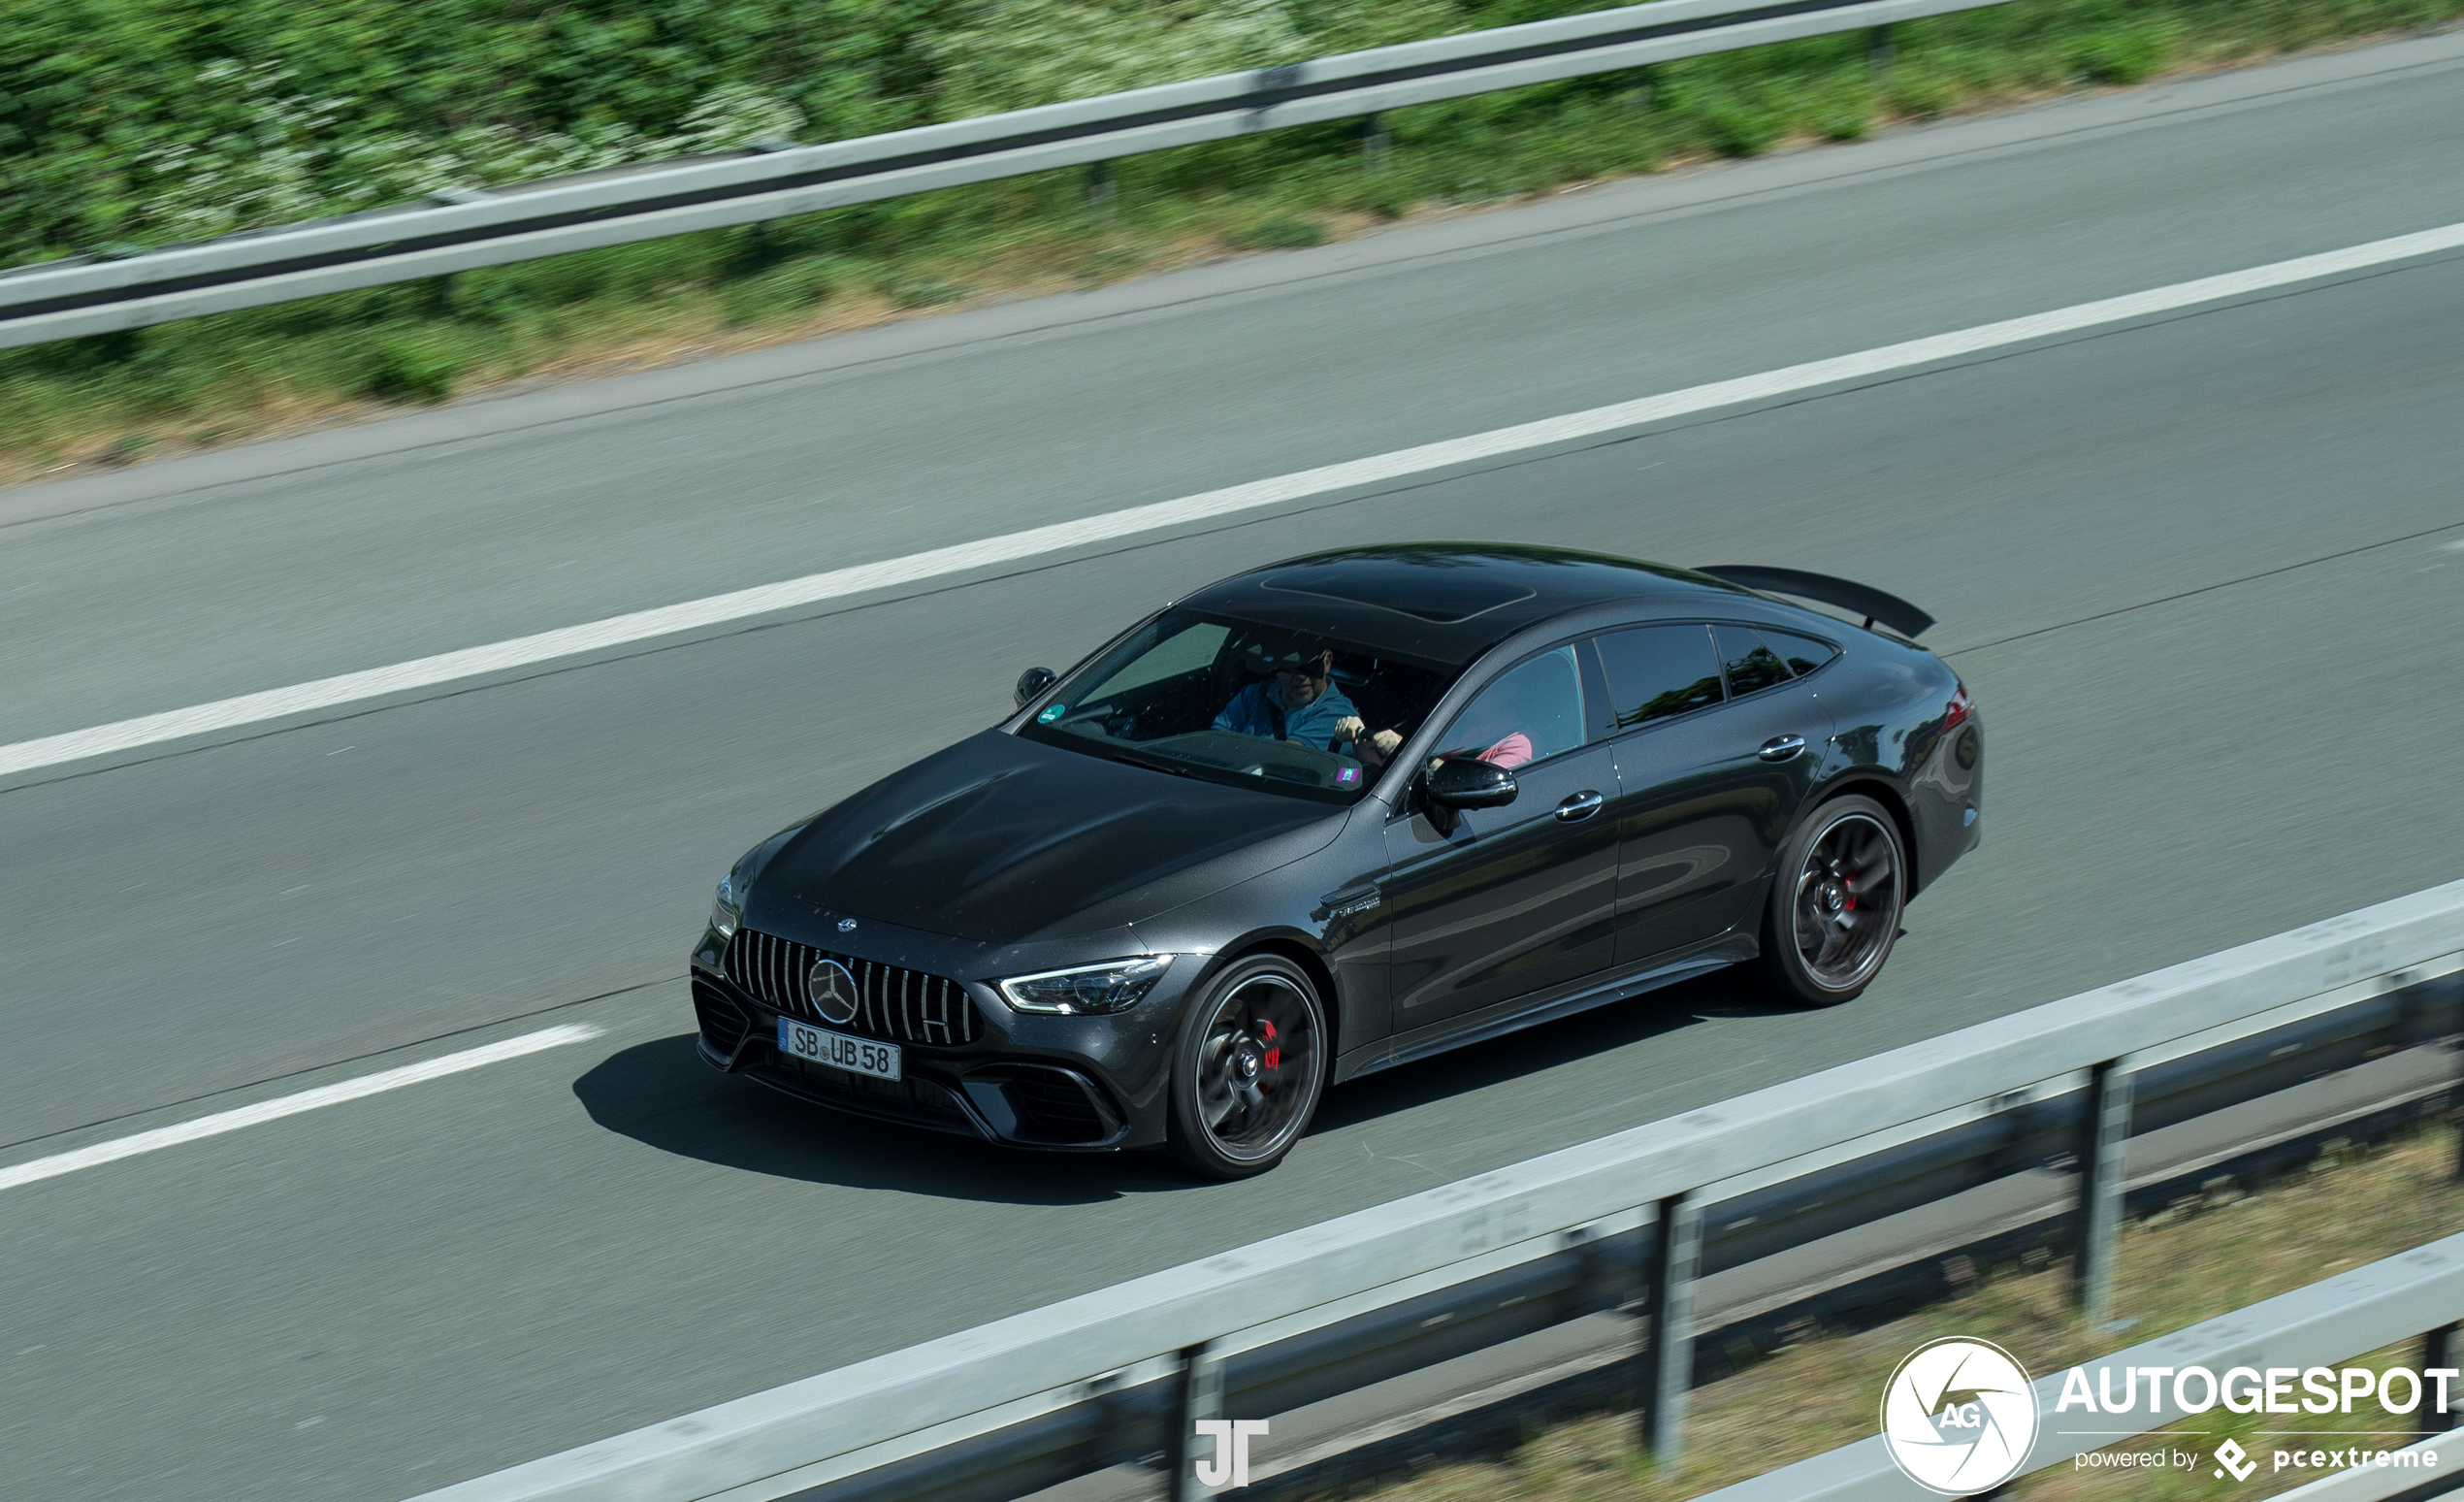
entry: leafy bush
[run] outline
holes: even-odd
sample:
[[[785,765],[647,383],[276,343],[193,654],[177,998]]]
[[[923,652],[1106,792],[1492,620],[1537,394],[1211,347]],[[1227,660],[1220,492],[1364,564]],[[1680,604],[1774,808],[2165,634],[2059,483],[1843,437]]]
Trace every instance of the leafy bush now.
[[[2167,63],[2178,37],[2175,28],[2152,23],[2095,31],[2081,40],[2071,52],[2074,64],[2081,74],[2097,82],[2119,84],[2138,83],[2155,75]]]
[[[1418,197],[1409,180],[1390,172],[1382,172],[1365,179],[1347,197],[1349,206],[1386,219],[1398,218],[1409,212]]]
[[[1861,88],[1842,88],[1815,100],[1811,112],[1811,125],[1827,139],[1841,142],[1862,139],[1871,131],[1875,105],[1869,92]]]
[[[860,267],[843,257],[811,256],[779,265],[759,274],[723,283],[720,300],[727,322],[740,324],[794,314],[859,283],[862,274]]]
[[[1790,121],[1784,113],[1755,100],[1719,100],[1705,106],[1702,118],[1710,145],[1723,155],[1734,157],[1753,157],[1767,151],[1787,134]]]
[[[1322,245],[1328,238],[1325,228],[1315,221],[1292,214],[1279,214],[1224,234],[1221,238],[1224,244],[1234,248],[1291,248]]]
[[[406,329],[383,332],[371,341],[358,388],[361,393],[383,400],[422,403],[438,403],[450,397],[465,372],[467,355],[432,330]]]
[[[885,289],[891,300],[899,308],[916,309],[936,306],[959,300],[968,295],[968,288],[938,278],[926,276],[908,276],[893,279]]]

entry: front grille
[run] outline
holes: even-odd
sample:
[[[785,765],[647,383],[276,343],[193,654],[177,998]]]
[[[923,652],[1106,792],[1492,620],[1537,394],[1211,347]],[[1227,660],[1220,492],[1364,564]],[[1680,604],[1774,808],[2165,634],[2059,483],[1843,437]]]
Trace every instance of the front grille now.
[[[973,1001],[957,982],[928,973],[838,954],[748,928],[739,930],[728,947],[725,963],[729,978],[759,1001],[785,1014],[867,1036],[932,1046],[972,1043],[983,1029]],[[859,1003],[855,1016],[844,1022],[831,1023],[814,1006],[809,984],[810,971],[822,960],[835,960],[849,971],[857,985]]]
[[[715,986],[697,973],[692,980],[692,994],[701,1033],[711,1048],[723,1058],[732,1058],[750,1025],[743,1012]]]

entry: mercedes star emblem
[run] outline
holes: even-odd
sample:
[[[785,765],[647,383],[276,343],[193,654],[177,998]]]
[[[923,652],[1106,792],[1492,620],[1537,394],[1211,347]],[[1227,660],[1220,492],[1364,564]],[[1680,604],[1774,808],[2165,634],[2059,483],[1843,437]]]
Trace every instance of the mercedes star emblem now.
[[[853,931],[858,926],[857,921],[851,918],[843,918],[837,922],[838,931],[843,932]]]
[[[845,1024],[854,1017],[859,1007],[859,990],[855,979],[845,965],[834,960],[825,959],[814,964],[807,976],[808,992],[813,1004],[823,1020],[834,1024]]]

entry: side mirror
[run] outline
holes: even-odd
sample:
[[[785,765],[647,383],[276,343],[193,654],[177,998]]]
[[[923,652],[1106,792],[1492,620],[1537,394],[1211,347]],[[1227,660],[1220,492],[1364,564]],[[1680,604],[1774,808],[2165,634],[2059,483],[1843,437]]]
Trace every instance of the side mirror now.
[[[1443,761],[1425,772],[1421,779],[1423,795],[1433,822],[1443,833],[1451,834],[1458,822],[1458,810],[1502,806],[1514,801],[1519,790],[1509,770],[1475,758],[1457,758]]]
[[[1057,674],[1049,668],[1035,667],[1024,671],[1016,682],[1015,703],[1021,707],[1032,699],[1041,695],[1057,680]]]

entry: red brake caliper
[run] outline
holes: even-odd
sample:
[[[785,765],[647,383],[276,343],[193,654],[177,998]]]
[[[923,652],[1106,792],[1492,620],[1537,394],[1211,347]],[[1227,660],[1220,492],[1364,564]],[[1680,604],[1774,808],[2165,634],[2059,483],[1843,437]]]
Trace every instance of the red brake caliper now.
[[[1260,1019],[1260,1032],[1261,1040],[1270,1042],[1275,1038],[1277,1031],[1275,1025],[1270,1019]],[[1269,1048],[1265,1053],[1263,1061],[1265,1066],[1270,1069],[1280,1068],[1280,1046]]]

